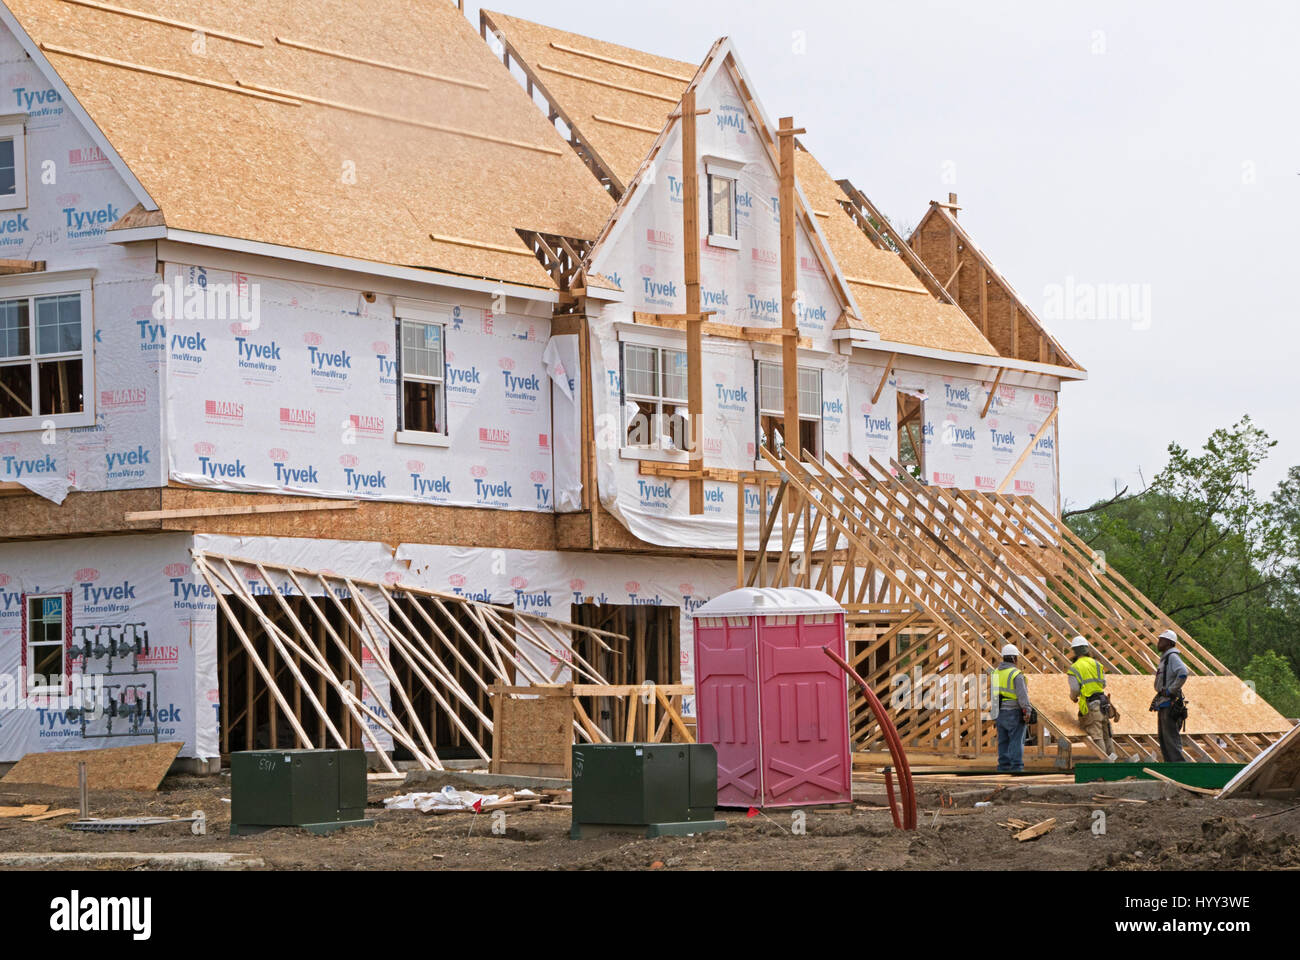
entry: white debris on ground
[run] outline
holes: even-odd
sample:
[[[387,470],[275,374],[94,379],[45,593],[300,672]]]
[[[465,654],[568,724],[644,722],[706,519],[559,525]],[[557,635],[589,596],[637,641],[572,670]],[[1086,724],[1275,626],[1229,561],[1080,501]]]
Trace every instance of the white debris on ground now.
[[[436,792],[415,792],[387,798],[383,802],[385,808],[391,810],[413,809],[425,813],[433,813],[474,810],[477,803],[480,810],[503,799],[501,794],[482,794],[467,790],[457,790],[449,785]],[[515,791],[506,797],[516,800],[537,799],[539,795],[527,789]]]

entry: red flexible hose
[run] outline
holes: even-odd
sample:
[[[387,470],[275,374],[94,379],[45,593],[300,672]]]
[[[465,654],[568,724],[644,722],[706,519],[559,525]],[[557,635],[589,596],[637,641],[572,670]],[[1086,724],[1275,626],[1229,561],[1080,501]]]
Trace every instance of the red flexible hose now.
[[[824,652],[860,686],[884,735],[899,778],[899,792],[903,810],[901,820],[896,808],[889,770],[885,772],[891,809],[896,825],[901,829],[909,830],[917,828],[917,808],[914,786],[909,764],[896,728],[874,692],[849,664],[832,649],[825,647]]]

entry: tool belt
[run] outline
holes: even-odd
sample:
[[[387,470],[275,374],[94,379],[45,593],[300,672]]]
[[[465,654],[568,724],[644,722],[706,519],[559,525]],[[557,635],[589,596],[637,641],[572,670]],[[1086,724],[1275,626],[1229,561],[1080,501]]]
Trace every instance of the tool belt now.
[[[1119,715],[1117,710],[1114,706],[1109,697],[1104,693],[1098,693],[1087,699],[1088,706],[1090,711],[1096,710],[1103,719],[1118,719]]]

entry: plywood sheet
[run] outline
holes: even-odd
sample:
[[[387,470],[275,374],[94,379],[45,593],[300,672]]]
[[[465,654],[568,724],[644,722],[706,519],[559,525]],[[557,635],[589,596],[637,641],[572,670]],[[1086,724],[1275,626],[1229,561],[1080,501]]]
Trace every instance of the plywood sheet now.
[[[1212,734],[1281,733],[1291,729],[1291,724],[1267,703],[1257,697],[1237,677],[1195,676],[1189,678],[1184,689],[1190,713],[1183,733],[1189,735]],[[1147,675],[1107,675],[1107,691],[1121,713],[1121,719],[1112,728],[1115,735],[1157,735],[1157,715],[1148,709],[1154,694],[1153,679]],[[1030,700],[1037,710],[1064,732],[1082,732],[1077,723],[1077,705],[1069,699],[1068,681],[1064,674],[1025,674]]]
[[[58,0],[10,0],[8,6],[160,207],[168,227],[551,288],[550,279],[515,228],[594,238],[613,209],[612,200],[452,4],[401,0],[370,0],[361,17],[353,0],[153,0],[152,13],[209,28],[201,55],[194,55],[195,31]],[[218,30],[252,39],[262,46],[221,39]],[[300,95],[261,97],[242,92],[268,90]]]
[[[552,771],[549,775],[568,775],[570,748],[572,742],[573,704],[571,688],[566,686],[555,692],[518,699],[505,695],[499,684],[493,687],[493,748],[492,771],[498,773],[522,773],[521,766],[545,768]]]
[[[1267,750],[1256,758],[1225,786],[1220,796],[1225,797],[1236,795],[1268,796],[1282,798],[1293,798],[1300,794],[1300,727],[1294,727],[1290,732],[1277,741]]]
[[[78,763],[87,763],[88,788],[98,790],[128,790],[155,791],[183,745],[180,741],[153,744],[89,750],[30,753],[22,757],[3,779],[3,783],[35,783],[53,786],[78,787]]]

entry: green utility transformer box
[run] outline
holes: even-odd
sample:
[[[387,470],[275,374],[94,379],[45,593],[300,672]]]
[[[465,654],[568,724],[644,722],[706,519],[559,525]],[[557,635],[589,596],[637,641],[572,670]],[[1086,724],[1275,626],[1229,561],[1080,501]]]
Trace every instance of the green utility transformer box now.
[[[231,834],[258,833],[274,827],[295,826],[322,833],[348,826],[372,826],[375,822],[364,817],[367,798],[367,771],[364,750],[291,749],[237,752],[231,754]]]
[[[575,744],[572,748],[572,838],[578,838],[592,833],[619,830],[642,830],[647,837],[696,833],[725,827],[725,821],[714,818],[717,799],[717,754],[713,744],[635,743],[627,744]]]

